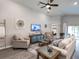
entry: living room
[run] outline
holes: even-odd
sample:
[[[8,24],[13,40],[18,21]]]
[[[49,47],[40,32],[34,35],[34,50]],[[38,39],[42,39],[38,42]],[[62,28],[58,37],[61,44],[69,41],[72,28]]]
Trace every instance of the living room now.
[[[8,49],[7,51],[7,48],[11,48],[12,46],[12,38],[14,35],[18,35],[16,36],[27,38],[27,35],[29,38],[29,35],[33,34],[37,34],[41,33],[38,31],[36,32],[31,30],[31,25],[34,24],[40,24],[41,26],[41,32],[42,34],[46,32],[51,32],[52,30],[52,25],[56,25],[56,28],[57,38],[59,38],[59,33],[66,32],[67,28],[66,26],[69,25],[75,25],[79,26],[78,20],[79,18],[78,12],[72,12],[77,9],[78,11],[78,8],[71,8],[74,10],[70,12],[69,10],[68,12],[66,11],[64,15],[59,14],[58,10],[55,11],[55,8],[53,13],[52,11],[52,15],[50,11],[48,14],[48,12],[46,13],[45,9],[41,9],[39,5],[38,8],[38,10],[33,9],[33,5],[31,9],[28,5],[27,7],[27,4],[29,5],[29,2],[31,6],[32,1],[34,5],[35,2],[30,0],[29,1],[25,1],[25,0],[24,1],[18,0],[4,0],[0,1],[0,2],[0,10],[1,8],[0,13],[0,23],[4,23],[4,21],[6,25],[5,26],[5,31],[4,29],[5,33],[5,39],[1,40],[0,41],[0,48],[2,52],[0,54],[2,54],[0,57],[2,59],[12,59],[14,56],[11,55],[10,57],[10,55],[11,53],[15,54],[19,53],[22,55],[25,51],[27,52],[27,50],[18,50],[20,49],[16,50],[14,50]],[[19,58],[17,59],[21,59],[25,56],[29,54],[29,53],[25,53],[24,56],[21,57],[19,56],[13,59]],[[18,23],[19,20],[21,20],[23,24],[21,28]],[[10,53],[7,55],[5,54],[9,51]],[[33,44],[33,49],[36,45],[37,47],[37,44],[34,46]],[[31,57],[30,58],[26,58],[26,59],[30,59]],[[31,50],[30,47],[29,50]],[[34,53],[36,53],[35,50]],[[23,53],[20,53],[21,51]],[[36,57],[37,56],[33,57],[36,58]],[[28,3],[24,3],[25,2],[26,2]],[[35,5],[34,8],[36,7]],[[44,13],[42,12],[45,11]],[[33,54],[32,57],[34,56]],[[37,2],[39,2],[38,0]],[[12,52],[10,52],[11,50]],[[6,50],[3,50],[4,49]],[[9,58],[8,57],[9,55]],[[3,58],[4,57],[6,58]]]

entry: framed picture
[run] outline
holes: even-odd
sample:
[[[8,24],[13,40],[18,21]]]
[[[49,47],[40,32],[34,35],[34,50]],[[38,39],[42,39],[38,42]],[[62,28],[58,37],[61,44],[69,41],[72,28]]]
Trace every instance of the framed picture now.
[[[56,24],[52,24],[51,27],[51,32],[52,30],[55,34],[57,31],[57,25]]]
[[[45,24],[45,28],[47,28],[47,24]]]

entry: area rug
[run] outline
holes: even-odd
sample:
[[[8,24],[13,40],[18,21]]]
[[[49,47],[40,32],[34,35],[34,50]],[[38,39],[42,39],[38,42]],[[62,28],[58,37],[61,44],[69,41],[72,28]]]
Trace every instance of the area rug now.
[[[4,54],[2,54],[2,57],[0,54],[0,59],[28,59],[32,57],[32,56],[35,57],[37,56],[35,55],[34,55],[30,52],[26,50],[22,50],[24,51],[20,51],[16,53],[14,50],[14,53],[10,51]],[[18,51],[17,49],[16,51]],[[6,55],[7,55],[7,56],[6,57]]]
[[[9,49],[7,49],[0,51],[0,59],[37,59],[37,53],[36,49],[40,48],[39,47],[38,44],[35,44],[31,46],[27,49],[29,50],[24,49],[26,50],[15,49],[15,50],[11,48]],[[41,59],[41,58],[40,57],[40,59]]]
[[[37,53],[36,49],[41,48],[37,45],[39,44],[32,44],[28,50],[28,51],[34,55],[37,55]]]

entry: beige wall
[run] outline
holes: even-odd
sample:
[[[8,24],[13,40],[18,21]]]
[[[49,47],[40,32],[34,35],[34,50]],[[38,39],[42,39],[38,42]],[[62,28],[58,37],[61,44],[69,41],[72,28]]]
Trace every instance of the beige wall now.
[[[68,30],[68,26],[79,26],[79,15],[65,15],[61,17],[61,31],[59,32],[65,32],[67,35]],[[63,25],[66,24],[65,26]],[[64,27],[66,28],[63,28]]]
[[[6,44],[8,47],[11,43],[11,37],[15,34],[19,35],[26,36],[30,33],[31,33],[30,29],[31,31],[31,24],[36,23],[37,23],[41,24],[42,28],[41,28],[43,32],[48,31],[50,31],[50,28],[51,24],[56,24],[58,29],[57,33],[58,32],[60,31],[60,19],[61,17],[59,16],[55,16],[51,17],[46,15],[42,13],[38,13],[33,11],[30,9],[16,3],[9,0],[1,0],[3,1],[0,0],[0,22],[4,20],[5,18],[6,22],[6,36],[7,36],[6,40]],[[16,22],[18,21],[16,20],[20,20],[19,19],[24,21],[24,27],[22,28],[18,28]],[[49,26],[46,28],[44,28],[45,23],[46,24]]]
[[[63,17],[63,23],[67,23],[69,25],[78,25],[79,27],[79,15],[67,15]]]

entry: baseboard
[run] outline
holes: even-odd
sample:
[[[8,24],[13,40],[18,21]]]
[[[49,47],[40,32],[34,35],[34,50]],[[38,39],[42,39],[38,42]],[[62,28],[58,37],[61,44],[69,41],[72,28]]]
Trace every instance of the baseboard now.
[[[5,49],[5,47],[0,47],[0,50]]]
[[[11,46],[6,46],[6,48],[11,48],[13,46],[9,45]]]
[[[7,46],[5,47],[1,47],[0,50],[10,48],[13,46]]]

